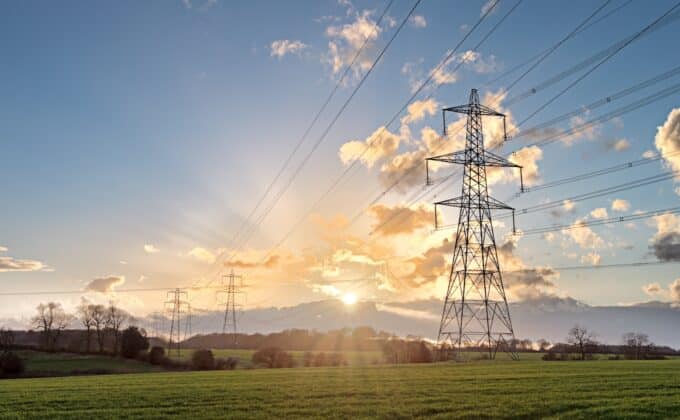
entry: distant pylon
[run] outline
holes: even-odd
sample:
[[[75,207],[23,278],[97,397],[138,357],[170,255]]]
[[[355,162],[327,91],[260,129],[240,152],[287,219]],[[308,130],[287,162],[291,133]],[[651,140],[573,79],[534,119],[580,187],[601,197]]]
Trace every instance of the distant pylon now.
[[[218,290],[217,294],[226,295],[226,300],[223,304],[224,306],[224,315],[222,332],[224,335],[229,334],[227,344],[237,344],[237,309],[241,308],[236,302],[236,298],[237,294],[241,293],[242,283],[242,277],[234,274],[232,269],[229,274],[222,276],[221,288]]]
[[[190,307],[187,300],[188,296],[187,292],[178,288],[171,291],[167,292],[165,305],[166,307],[166,311],[171,313],[170,317],[171,321],[168,339],[168,356],[170,356],[172,350],[175,349],[177,357],[181,358],[181,342],[182,338],[181,329],[182,325],[181,320],[183,314],[187,314],[190,315]],[[185,340],[186,338],[186,329],[189,324],[185,324]]]
[[[452,349],[456,358],[461,358],[466,350],[480,350],[488,352],[489,358],[494,359],[500,347],[514,359],[518,358],[514,348],[514,334],[499,263],[491,215],[492,210],[505,209],[513,212],[513,232],[515,228],[514,219],[514,209],[488,195],[486,167],[504,167],[519,168],[521,181],[521,166],[485,150],[482,129],[482,116],[503,117],[503,140],[507,139],[505,128],[505,115],[480,104],[477,89],[472,89],[468,104],[443,109],[444,135],[446,139],[446,112],[467,114],[465,149],[427,159],[427,171],[429,184],[429,161],[463,164],[462,196],[435,203],[435,227],[438,227],[437,206],[442,205],[460,208],[451,269],[438,335],[438,344],[444,353]]]

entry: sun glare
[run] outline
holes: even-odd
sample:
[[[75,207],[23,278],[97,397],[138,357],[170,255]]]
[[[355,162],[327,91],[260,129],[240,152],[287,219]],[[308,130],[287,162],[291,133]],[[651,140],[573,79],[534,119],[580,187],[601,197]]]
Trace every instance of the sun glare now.
[[[352,305],[356,303],[358,299],[357,300],[357,296],[354,293],[348,292],[341,297],[342,302],[346,305]]]

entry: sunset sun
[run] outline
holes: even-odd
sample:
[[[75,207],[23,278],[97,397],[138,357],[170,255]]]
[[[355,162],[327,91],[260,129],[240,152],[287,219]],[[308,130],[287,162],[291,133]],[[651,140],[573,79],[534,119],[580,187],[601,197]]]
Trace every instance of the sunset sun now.
[[[353,305],[357,302],[358,298],[357,297],[354,293],[348,292],[341,296],[341,298],[342,302],[346,305]]]

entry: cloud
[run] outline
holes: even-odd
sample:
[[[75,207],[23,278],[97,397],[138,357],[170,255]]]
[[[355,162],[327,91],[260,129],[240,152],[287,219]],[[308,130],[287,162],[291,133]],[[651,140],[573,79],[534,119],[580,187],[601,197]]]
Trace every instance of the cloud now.
[[[501,267],[503,271],[504,286],[509,294],[513,297],[520,300],[534,299],[545,295],[554,292],[555,286],[553,279],[558,277],[558,273],[550,267],[528,267],[516,254],[518,238],[511,237],[498,247],[498,253]]]
[[[160,252],[159,251],[159,249],[157,248],[152,244],[145,244],[143,248],[145,252],[151,254]]]
[[[326,36],[329,38],[327,54],[323,57],[323,61],[330,65],[331,69],[333,75],[337,75],[341,70],[351,63],[357,52],[366,41],[366,46],[355,62],[352,68],[353,76],[357,78],[371,67],[373,61],[370,52],[374,42],[379,36],[382,30],[376,23],[372,16],[373,11],[362,11],[364,12],[354,14],[354,19],[351,23],[347,23],[342,25],[332,25],[326,28]]]
[[[196,7],[197,8],[201,10],[206,10],[212,7],[217,4],[217,0],[207,0],[203,1],[193,0],[182,0],[182,4],[184,5],[186,9],[192,9]]]
[[[607,146],[610,150],[613,150],[619,152],[624,151],[630,148],[630,143],[627,139],[623,138],[623,139],[616,140],[609,143]]]
[[[90,291],[102,293],[108,293],[113,292],[115,288],[124,284],[125,282],[125,276],[119,276],[111,275],[111,276],[100,278],[96,278],[89,282],[85,287],[85,291]]]
[[[270,45],[270,56],[275,57],[279,59],[283,58],[286,54],[294,54],[298,55],[309,46],[298,40],[291,40],[283,39],[273,41]]]
[[[427,116],[431,116],[436,114],[439,107],[439,103],[435,100],[431,98],[423,100],[417,100],[408,105],[407,110],[406,116],[402,117],[401,122],[403,124],[408,124],[419,121]]]
[[[612,201],[611,207],[612,211],[623,212],[628,211],[630,208],[630,203],[626,200],[620,199],[616,199]]]
[[[598,125],[589,125],[585,117],[588,115],[588,111],[583,115],[579,115],[575,116],[570,119],[570,128],[575,131],[560,137],[560,141],[566,146],[571,146],[579,140],[581,139],[592,140],[596,138],[601,132],[601,127]]]
[[[264,261],[255,260],[251,261],[243,260],[236,260],[229,262],[225,262],[225,266],[233,268],[240,268],[244,269],[255,268],[261,268],[270,269],[274,268],[279,265],[280,260],[281,256],[277,254],[269,255]]]
[[[488,12],[491,14],[495,13],[497,10],[496,6],[498,2],[498,0],[487,0],[483,5],[480,12],[480,16],[484,15]]]
[[[17,259],[10,257],[0,257],[0,272],[20,272],[43,271],[50,271],[52,270],[43,263],[39,261],[26,259]],[[2,252],[6,251],[5,247]]]
[[[662,293],[663,292],[662,288],[658,282],[654,282],[656,283],[651,283],[646,285],[642,287],[642,289],[646,294],[650,296],[654,296]]]
[[[214,263],[216,257],[214,253],[204,248],[200,247],[195,247],[189,251],[187,255],[194,258],[199,261],[210,264]]]
[[[657,155],[654,151],[650,150],[646,150],[642,155],[642,157],[647,159],[651,159],[657,156]]]
[[[358,159],[366,166],[370,168],[377,162],[394,154],[399,147],[400,137],[392,133],[385,127],[380,127],[375,131],[364,141],[354,140],[344,143],[339,150],[339,156],[343,164],[347,165]]]
[[[673,214],[662,214],[664,215],[655,216],[653,220],[656,225],[657,232],[651,240],[650,248],[655,256],[662,261],[680,261],[680,217]]]
[[[432,227],[434,222],[434,211],[423,205],[413,206],[409,207],[398,205],[391,207],[380,204],[376,204],[369,208],[369,213],[373,216],[375,223],[372,227],[374,233],[384,236],[389,236],[403,234],[410,234],[419,229],[427,227]]]
[[[425,159],[429,154],[424,150],[415,150],[417,151],[406,152],[395,156],[390,160],[382,165],[380,170],[379,179],[385,187],[390,187],[394,185],[394,190],[403,194],[415,185],[423,185],[425,182]]]
[[[601,256],[597,253],[595,252],[591,252],[581,257],[581,262],[585,264],[589,264],[595,266],[599,265],[601,261]]]
[[[447,262],[453,251],[453,245],[448,239],[444,239],[441,244],[428,249],[422,254],[406,260],[411,265],[412,269],[407,277],[411,280],[412,284],[421,285],[425,283],[433,283],[439,278],[448,275],[447,268]]]
[[[680,108],[674,108],[669,114],[666,120],[662,126],[658,127],[655,139],[655,145],[657,149],[664,156],[664,161],[668,167],[675,171],[680,171]],[[677,175],[675,180],[680,182],[680,175]]]
[[[669,285],[669,290],[671,298],[673,302],[680,303],[680,278],[678,279],[677,279]]]
[[[0,252],[7,252],[8,250],[8,248],[3,246],[0,246]]]
[[[576,205],[573,201],[569,200],[564,200],[563,203],[563,208],[566,212],[570,212],[574,209]]]
[[[418,28],[424,28],[427,26],[427,22],[423,15],[413,15],[409,20],[409,22],[413,27]]]
[[[511,162],[522,166],[523,183],[528,186],[533,185],[540,179],[538,164],[538,160],[542,160],[543,154],[541,149],[537,146],[533,146],[529,147],[525,147],[514,152],[508,159]],[[519,170],[511,170],[511,173],[515,174],[512,178],[519,179]]]
[[[593,218],[598,219],[605,219],[608,217],[608,213],[606,208],[596,208],[591,211],[590,214]]]
[[[334,285],[322,284],[313,284],[311,289],[315,292],[321,293],[330,296],[335,297],[340,296],[343,292],[335,286]]]
[[[571,239],[583,249],[596,249],[604,246],[604,241],[594,232],[588,227],[584,225],[585,221],[578,218],[571,226],[571,229],[563,229],[562,231],[563,235]]]
[[[349,249],[339,249],[334,252],[332,256],[333,263],[352,263],[364,265],[369,265],[373,266],[382,265],[384,261],[378,261],[372,258],[371,256],[362,254]]]

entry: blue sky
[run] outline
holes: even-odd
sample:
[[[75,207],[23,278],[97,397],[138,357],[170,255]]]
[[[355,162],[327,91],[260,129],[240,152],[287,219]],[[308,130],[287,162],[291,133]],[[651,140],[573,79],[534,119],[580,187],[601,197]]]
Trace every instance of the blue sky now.
[[[425,147],[420,131],[428,126],[441,133],[440,112],[411,119],[409,137],[400,134],[400,122],[387,128],[397,138],[398,148],[377,155],[371,166],[364,164],[276,251],[278,264],[256,265],[344,169],[340,151],[345,143],[368,138],[406,102],[415,83],[423,79],[479,18],[484,2],[423,1],[361,89],[293,184],[244,246],[237,248],[231,240],[339,78],[331,59],[345,63],[367,32],[372,36],[360,63],[370,63],[412,6],[412,1],[395,0],[376,36],[371,28],[387,3],[374,1],[240,2],[187,1],[67,2],[13,2],[4,5],[0,23],[3,64],[0,68],[0,176],[5,182],[0,217],[0,243],[5,271],[0,272],[3,291],[80,290],[96,279],[108,279],[110,287],[62,297],[66,305],[75,305],[83,295],[90,300],[118,299],[133,312],[159,310],[164,293],[116,294],[114,288],[161,287],[207,283],[216,276],[224,253],[249,281],[248,304],[287,305],[348,293],[379,301],[406,300],[440,295],[446,276],[426,277],[416,261],[453,234],[452,230],[434,233],[420,221],[410,231],[378,238],[368,235],[378,216],[370,210],[348,229],[336,229],[363,207],[382,188],[386,164]],[[516,2],[503,0],[458,52],[454,60],[469,60],[431,92],[435,108],[464,103],[473,86],[483,95],[497,95],[519,72],[488,85],[498,75],[556,43],[601,4],[585,1],[564,4],[525,0],[473,56],[463,56]],[[680,140],[669,115],[680,105],[677,93],[565,142],[541,147],[536,184],[638,159],[647,151],[656,152],[657,128],[669,120],[666,151],[680,149]],[[649,247],[661,235],[679,232],[678,222],[649,219],[631,225],[617,224],[591,230],[600,240],[557,231],[550,239],[538,236],[520,238],[506,264],[515,268],[622,263],[656,259]],[[629,46],[524,125],[526,129],[678,66],[677,43],[680,27],[675,20]],[[676,264],[642,268],[570,271],[552,275],[538,292],[526,284],[517,284],[513,299],[546,294],[573,297],[590,304],[611,305],[680,297],[670,286],[679,276]],[[610,1],[603,13],[625,4],[619,11],[565,43],[507,94],[506,98],[523,92],[647,25],[674,5],[672,1]],[[670,181],[579,203],[556,218],[547,212],[517,219],[520,229],[595,218],[590,212],[603,207],[610,216],[677,206],[676,184]],[[520,197],[513,205],[523,208],[659,173],[677,160],[670,160]],[[294,160],[293,167],[302,159],[357,83],[361,70],[345,82]],[[508,107],[500,105],[518,123],[581,73]],[[23,316],[47,296],[0,297],[1,316]],[[675,77],[583,116],[586,120],[678,82]],[[379,203],[393,209],[406,204],[423,183],[386,194]],[[519,188],[510,176],[490,188],[497,198],[505,199]],[[211,291],[195,291],[197,306],[209,307],[216,303]],[[412,220],[431,219],[428,193]],[[386,260],[401,280],[383,278]],[[614,199],[627,200],[629,209],[617,211],[611,208]],[[445,194],[452,197],[460,193],[458,181]],[[642,288],[658,282],[658,291],[644,292]],[[513,141],[502,150],[509,151],[524,145]],[[565,130],[576,121],[568,121],[554,128]],[[498,227],[499,243],[509,229]]]

